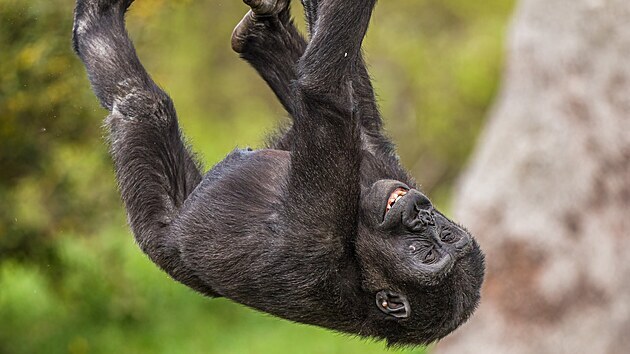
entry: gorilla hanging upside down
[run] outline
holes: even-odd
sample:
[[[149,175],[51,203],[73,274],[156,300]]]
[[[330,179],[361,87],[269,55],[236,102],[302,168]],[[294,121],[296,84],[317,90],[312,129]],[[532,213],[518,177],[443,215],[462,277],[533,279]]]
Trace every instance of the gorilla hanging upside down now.
[[[360,50],[376,0],[303,0],[311,39],[308,43],[295,28],[289,15],[289,0],[246,0],[251,9],[232,34],[232,47],[248,61],[268,83],[293,119],[293,125],[264,149],[234,151],[204,175],[182,138],[172,100],[151,80],[138,59],[124,28],[124,13],[133,0],[78,0],[75,12],[73,43],[76,51],[86,65],[91,84],[102,105],[112,112],[107,119],[117,177],[132,229],[142,250],[174,279],[210,297],[221,296],[289,320],[321,326],[348,333],[385,339],[391,344],[422,344],[441,339],[470,317],[477,304],[484,271],[483,254],[470,234],[437,211],[400,165],[393,145],[384,135],[372,87]]]

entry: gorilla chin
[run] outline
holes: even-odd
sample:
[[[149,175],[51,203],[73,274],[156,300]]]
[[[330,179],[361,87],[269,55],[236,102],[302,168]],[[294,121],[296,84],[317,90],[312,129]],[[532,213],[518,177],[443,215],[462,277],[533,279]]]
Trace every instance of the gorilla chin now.
[[[362,192],[360,222],[356,245],[357,255],[364,273],[364,289],[374,295],[378,311],[371,311],[369,320],[380,329],[380,335],[391,345],[408,345],[427,344],[445,337],[468,319],[477,307],[480,297],[480,290],[484,276],[484,256],[471,234],[439,212],[425,195],[401,182],[392,180],[380,180]]]

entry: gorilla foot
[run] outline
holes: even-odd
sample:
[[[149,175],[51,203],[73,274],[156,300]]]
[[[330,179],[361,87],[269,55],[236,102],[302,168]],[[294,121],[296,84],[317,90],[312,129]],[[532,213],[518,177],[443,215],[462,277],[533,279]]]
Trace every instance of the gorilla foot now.
[[[124,11],[135,1],[133,0],[77,0],[75,10],[75,17],[79,18],[89,16],[98,16],[103,14],[107,12],[111,9],[116,9]]]
[[[251,9],[241,20],[234,29],[232,34],[231,41],[231,46],[233,50],[237,53],[243,53],[247,37],[255,23],[255,15]]]
[[[76,53],[79,54],[79,42],[83,36],[88,30],[97,26],[100,22],[104,22],[103,18],[123,18],[125,12],[135,0],[77,0],[74,13],[73,28],[73,47]]]
[[[289,0],[243,0],[252,10],[255,15],[260,16],[274,16],[278,14],[283,10],[287,8],[289,4]]]
[[[231,45],[233,50],[238,53],[243,53],[247,36],[249,35],[258,19],[277,17],[277,15],[283,11],[288,9],[289,4],[289,0],[243,0],[251,9],[236,26],[232,34]]]

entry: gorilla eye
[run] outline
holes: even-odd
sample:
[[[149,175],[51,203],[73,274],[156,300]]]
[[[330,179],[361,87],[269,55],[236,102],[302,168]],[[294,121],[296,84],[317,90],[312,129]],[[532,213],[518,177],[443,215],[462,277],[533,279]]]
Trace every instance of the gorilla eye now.
[[[437,261],[439,256],[437,251],[433,248],[430,248],[426,254],[425,255],[423,260],[425,264],[426,263],[431,264]]]
[[[444,242],[448,243],[452,243],[456,241],[456,237],[450,230],[446,229],[443,229],[440,235],[440,239]]]

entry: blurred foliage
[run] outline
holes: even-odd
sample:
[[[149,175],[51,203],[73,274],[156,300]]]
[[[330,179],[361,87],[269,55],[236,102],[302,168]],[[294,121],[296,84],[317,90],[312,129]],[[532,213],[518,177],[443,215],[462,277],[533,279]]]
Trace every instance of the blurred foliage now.
[[[366,49],[382,110],[386,120],[388,131],[398,145],[402,161],[433,199],[443,201],[463,166],[476,141],[476,137],[497,88],[503,57],[502,45],[508,17],[514,1],[497,0],[481,1],[451,0],[423,0],[419,1],[383,1],[378,4],[374,20],[367,38]]]
[[[0,0],[0,353],[179,353],[380,353],[384,348],[383,343],[369,343],[312,327],[293,324],[258,313],[225,300],[208,300],[166,278],[135,246],[125,223],[100,122],[107,112],[98,107],[81,64],[71,51],[72,0]],[[502,40],[513,1],[499,0],[476,2],[463,0],[392,0],[379,2],[366,43],[366,50],[388,130],[398,144],[402,160],[427,191],[442,204],[465,162],[496,89],[502,61]],[[208,167],[236,146],[260,146],[265,136],[285,114],[268,88],[229,48],[230,31],[247,9],[239,0],[195,1],[137,0],[129,16],[129,27],[141,58],[156,80],[173,96],[185,132]],[[295,1],[294,12],[300,18],[301,7]]]
[[[0,0],[0,206],[0,257],[51,261],[55,239],[60,231],[92,232],[96,225],[89,221],[100,219],[102,211],[112,207],[116,200],[111,192],[114,187],[110,176],[101,172],[110,170],[106,158],[106,148],[96,142],[99,132],[99,119],[103,113],[95,110],[96,106],[83,70],[71,53],[69,40],[71,8],[52,1],[29,2]]]

